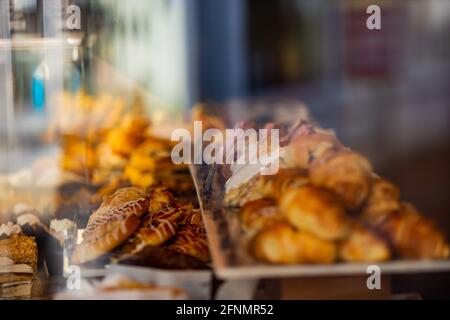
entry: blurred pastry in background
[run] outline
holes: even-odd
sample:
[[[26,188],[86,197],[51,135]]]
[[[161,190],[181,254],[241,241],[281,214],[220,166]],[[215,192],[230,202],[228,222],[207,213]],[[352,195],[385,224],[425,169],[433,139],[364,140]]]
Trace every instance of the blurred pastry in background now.
[[[145,140],[146,132],[149,125],[148,118],[131,114],[127,114],[121,122],[120,126],[111,130],[108,135],[106,139],[106,143],[111,147],[112,152],[113,152],[126,157],[129,157],[134,150]]]
[[[96,157],[94,145],[90,142],[76,137],[63,136],[61,144],[63,151],[61,155],[60,164],[62,169],[71,172],[75,173],[81,176],[87,176],[89,177],[92,173],[92,171],[96,165]]]
[[[55,299],[58,300],[175,300],[186,299],[188,298],[187,294],[184,290],[177,288],[152,285],[141,282],[121,274],[110,274],[101,281],[101,282],[94,284],[89,283],[85,281],[82,284],[82,290],[68,291],[56,295]]]

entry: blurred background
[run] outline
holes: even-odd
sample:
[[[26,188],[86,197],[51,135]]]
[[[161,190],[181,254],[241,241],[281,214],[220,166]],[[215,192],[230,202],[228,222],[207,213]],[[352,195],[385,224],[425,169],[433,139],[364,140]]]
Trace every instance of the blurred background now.
[[[444,230],[450,231],[449,165],[450,161],[450,0],[377,1],[287,0],[272,1],[240,0],[215,1],[205,0],[74,0],[0,0],[0,145],[0,171],[14,171],[43,150],[36,138],[45,130],[54,108],[50,103],[52,94],[59,91],[85,92],[95,97],[107,92],[120,96],[130,106],[137,103],[143,105],[156,122],[164,118],[183,119],[191,107],[200,102],[214,102],[228,122],[233,123],[248,115],[269,119],[282,108],[286,119],[302,102],[307,106],[315,120],[325,128],[333,128],[342,142],[370,158],[378,172],[396,183],[403,192],[403,198],[411,200],[427,215],[437,220]],[[367,30],[366,25],[366,7],[375,3],[381,7],[381,30]],[[73,31],[66,27],[67,9],[72,3],[81,7],[81,29]],[[440,285],[448,287],[448,276]]]

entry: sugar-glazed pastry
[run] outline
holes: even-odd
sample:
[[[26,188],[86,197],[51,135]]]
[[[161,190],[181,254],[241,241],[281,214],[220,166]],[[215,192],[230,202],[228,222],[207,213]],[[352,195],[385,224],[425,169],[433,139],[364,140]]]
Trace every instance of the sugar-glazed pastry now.
[[[114,195],[107,197],[99,209],[93,214],[89,220],[88,225],[83,235],[83,241],[76,248],[72,258],[73,263],[80,264],[93,260],[109,252],[117,247],[130,237],[139,227],[141,223],[140,217],[148,210],[148,199],[145,192],[141,189],[135,188],[125,188],[117,191]]]

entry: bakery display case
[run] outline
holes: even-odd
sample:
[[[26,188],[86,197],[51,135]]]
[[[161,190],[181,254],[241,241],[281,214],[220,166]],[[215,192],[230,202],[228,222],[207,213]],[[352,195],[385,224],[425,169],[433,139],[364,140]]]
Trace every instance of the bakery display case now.
[[[382,1],[382,29],[369,29],[366,1],[289,0],[263,3],[253,0],[231,1],[0,0],[0,127],[0,297],[6,299],[134,299],[138,300],[231,299],[389,299],[449,297],[450,267],[448,177],[448,120],[450,48],[445,40],[450,8],[444,1],[414,2]],[[383,290],[370,289],[368,277],[378,273]],[[276,24],[266,24],[269,15]]]

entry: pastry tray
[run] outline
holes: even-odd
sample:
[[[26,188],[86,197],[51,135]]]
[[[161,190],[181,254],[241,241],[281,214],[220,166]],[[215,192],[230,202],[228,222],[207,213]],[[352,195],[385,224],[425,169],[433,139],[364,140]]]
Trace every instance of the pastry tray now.
[[[284,265],[271,265],[258,262],[248,254],[244,244],[247,242],[240,230],[237,215],[237,210],[225,208],[221,205],[225,188],[219,167],[203,165],[191,165],[190,170],[193,177],[208,237],[214,270],[217,277],[225,280],[303,277],[338,276],[359,276],[367,274],[367,268],[374,263],[354,263],[314,264]],[[382,275],[393,274],[426,273],[450,271],[450,260],[425,261],[421,260],[395,260],[378,264]]]

